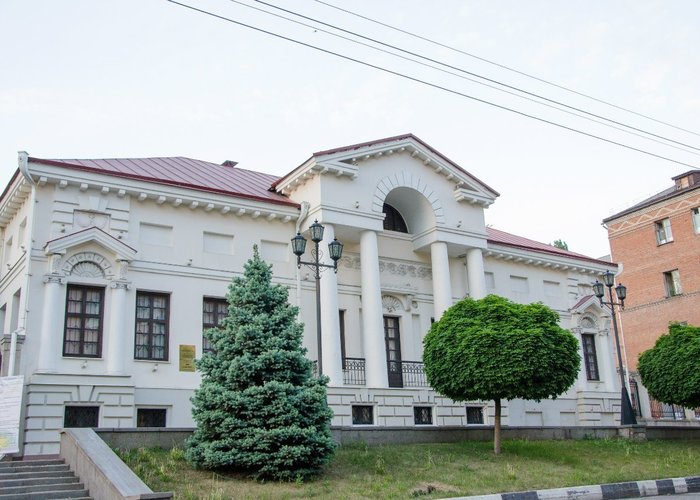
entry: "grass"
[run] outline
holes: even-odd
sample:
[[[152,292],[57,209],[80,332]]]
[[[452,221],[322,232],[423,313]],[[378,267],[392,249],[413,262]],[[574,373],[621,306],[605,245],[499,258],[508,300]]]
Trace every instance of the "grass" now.
[[[118,452],[122,458],[154,491],[174,491],[176,499],[206,499],[210,500],[240,498],[270,499],[285,498],[331,498],[335,500],[370,498],[433,498],[549,488],[637,480],[700,475],[700,441],[658,441],[638,442],[623,440],[544,441],[510,440],[503,442],[501,456],[493,456],[491,442],[468,442],[444,444],[421,444],[369,446],[363,443],[345,445],[338,449],[331,463],[319,478],[304,482],[258,482],[233,473],[196,470],[189,466],[181,449],[165,450],[142,449]]]

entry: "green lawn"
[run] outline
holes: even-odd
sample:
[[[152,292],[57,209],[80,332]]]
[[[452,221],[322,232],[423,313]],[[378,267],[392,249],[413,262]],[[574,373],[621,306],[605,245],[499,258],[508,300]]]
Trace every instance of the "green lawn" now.
[[[282,498],[330,498],[334,500],[368,498],[434,498],[638,480],[700,475],[700,441],[660,441],[638,442],[622,440],[542,441],[512,440],[503,442],[501,456],[493,456],[491,442],[466,442],[450,444],[420,444],[368,446],[362,443],[340,447],[322,476],[313,481],[288,483],[258,482],[230,473],[217,473],[192,469],[184,460],[182,450],[133,450],[119,453],[154,491],[174,491],[177,499]]]

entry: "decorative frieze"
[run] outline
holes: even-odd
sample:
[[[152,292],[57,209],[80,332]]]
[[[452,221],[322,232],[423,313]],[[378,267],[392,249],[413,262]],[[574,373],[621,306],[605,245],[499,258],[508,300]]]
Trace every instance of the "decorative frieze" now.
[[[379,258],[379,269],[380,273],[386,273],[395,275],[428,280],[432,280],[432,269],[428,266],[403,262],[400,262]],[[361,259],[359,255],[357,256],[344,256],[339,262],[339,267],[349,269],[357,270],[361,269]]]

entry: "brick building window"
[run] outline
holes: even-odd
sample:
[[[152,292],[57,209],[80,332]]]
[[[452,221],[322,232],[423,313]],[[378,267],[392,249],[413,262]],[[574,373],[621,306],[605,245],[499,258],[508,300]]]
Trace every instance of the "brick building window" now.
[[[414,421],[415,425],[432,425],[433,421],[432,416],[432,407],[428,406],[415,406],[414,409]]]
[[[88,287],[68,284],[67,293],[63,351],[63,356],[94,357],[99,357],[101,353],[104,294],[104,288]]]
[[[134,359],[168,361],[169,314],[169,295],[165,294],[146,292],[137,292],[136,315],[135,350]]]
[[[214,298],[203,298],[203,331],[219,327],[221,323],[228,315],[228,303],[226,299]],[[203,335],[203,352],[213,352],[211,341]]]
[[[373,406],[369,405],[352,405],[352,425],[373,425]]]
[[[592,334],[581,334],[582,341],[583,355],[587,378],[587,380],[591,380],[596,381],[600,380],[597,361],[597,356],[595,342],[595,336]]]
[[[673,238],[671,228],[671,223],[669,218],[667,218],[662,220],[655,223],[656,238],[659,245],[674,241]]]
[[[695,207],[697,208],[693,208],[691,212],[692,216],[692,221],[695,233],[700,233],[700,208]]]
[[[678,295],[682,293],[679,270],[678,269],[666,272],[663,273],[666,291],[666,297],[672,297]]]

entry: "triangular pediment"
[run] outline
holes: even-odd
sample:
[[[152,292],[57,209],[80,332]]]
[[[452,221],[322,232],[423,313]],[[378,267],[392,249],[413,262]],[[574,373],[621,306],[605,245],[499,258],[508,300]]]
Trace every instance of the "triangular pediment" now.
[[[113,253],[118,260],[122,260],[129,261],[133,260],[137,252],[133,248],[102,230],[94,226],[50,241],[45,245],[44,250],[47,255],[56,254],[64,254],[69,250],[88,243],[94,243]]]
[[[275,183],[274,188],[285,195],[289,195],[299,186],[304,184],[317,175],[349,176],[354,179],[358,176],[364,162],[390,156],[403,155],[423,164],[424,168],[429,169],[443,176],[446,182],[452,183],[456,200],[480,205],[485,207],[494,202],[499,193],[427,144],[411,134],[400,136],[314,153],[312,157],[292,172]]]

